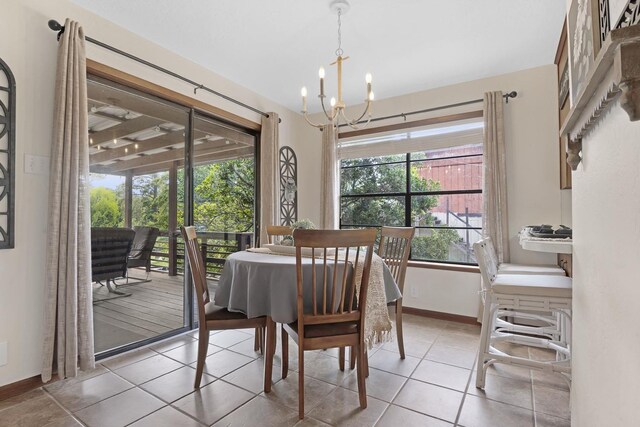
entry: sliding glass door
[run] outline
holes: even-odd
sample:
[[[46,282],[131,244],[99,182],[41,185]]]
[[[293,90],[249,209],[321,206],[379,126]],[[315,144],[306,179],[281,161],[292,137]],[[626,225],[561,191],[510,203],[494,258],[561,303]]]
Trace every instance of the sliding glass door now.
[[[251,244],[255,225],[255,136],[236,127],[215,120],[192,110],[101,78],[90,76],[88,84],[90,144],[92,251],[95,349],[99,355],[108,355],[189,329],[194,325],[195,304],[192,299],[191,281],[185,278],[185,256],[179,226],[193,224],[197,227],[212,289],[226,256]]]

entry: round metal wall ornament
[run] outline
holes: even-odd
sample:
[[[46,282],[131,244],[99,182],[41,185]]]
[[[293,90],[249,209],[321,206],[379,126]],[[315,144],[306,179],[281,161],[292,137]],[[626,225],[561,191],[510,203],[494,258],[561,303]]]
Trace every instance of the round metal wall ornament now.
[[[294,150],[287,146],[283,146],[279,152],[280,176],[280,207],[281,225],[290,225],[297,221],[297,159]]]
[[[8,249],[13,248],[15,239],[14,232],[15,186],[15,101],[16,97],[15,90],[15,79],[8,65],[0,58],[0,249]]]

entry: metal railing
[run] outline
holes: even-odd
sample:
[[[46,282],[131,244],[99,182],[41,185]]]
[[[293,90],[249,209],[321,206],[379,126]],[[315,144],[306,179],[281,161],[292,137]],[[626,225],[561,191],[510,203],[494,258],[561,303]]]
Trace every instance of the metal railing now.
[[[254,233],[216,232],[198,232],[201,254],[206,267],[207,275],[212,278],[218,278],[226,259],[232,253],[244,250],[252,246]],[[161,231],[151,254],[151,266],[153,270],[166,272],[171,276],[184,273],[184,264],[185,258],[184,243],[179,232],[170,233],[166,231]]]

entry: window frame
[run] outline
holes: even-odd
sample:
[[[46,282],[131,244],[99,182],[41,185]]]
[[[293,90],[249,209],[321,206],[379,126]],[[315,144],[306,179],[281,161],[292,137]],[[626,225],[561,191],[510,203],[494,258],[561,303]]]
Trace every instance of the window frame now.
[[[343,224],[342,217],[342,213],[343,199],[356,199],[380,197],[404,197],[404,205],[405,213],[403,226],[408,227],[414,227],[417,229],[437,229],[444,230],[448,229],[459,230],[472,230],[481,231],[483,227],[456,227],[412,226],[412,197],[421,196],[461,195],[472,194],[483,194],[483,189],[448,190],[428,191],[413,191],[411,184],[411,168],[412,164],[433,160],[446,160],[479,157],[482,159],[482,164],[484,164],[484,151],[480,154],[472,154],[441,157],[434,159],[411,159],[411,152],[395,154],[405,156],[404,160],[358,165],[343,166],[343,162],[358,159],[339,159],[340,164],[339,169],[341,178],[343,169],[368,168],[389,165],[396,165],[403,164],[405,167],[405,191],[399,192],[353,194],[343,194],[341,188],[339,198],[339,229],[363,227],[379,228],[387,224]],[[447,264],[472,267],[479,265],[476,263],[470,263],[448,260],[424,259],[414,259],[410,253],[409,261],[412,263]]]

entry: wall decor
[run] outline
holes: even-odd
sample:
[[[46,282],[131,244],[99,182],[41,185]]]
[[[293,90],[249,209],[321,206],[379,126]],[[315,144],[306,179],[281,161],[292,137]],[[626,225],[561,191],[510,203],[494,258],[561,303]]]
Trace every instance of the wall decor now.
[[[16,91],[15,79],[8,65],[0,58],[0,249],[8,249],[13,248],[15,239],[14,232],[15,184],[15,110]]]
[[[573,106],[577,97],[582,89],[589,71],[600,48],[601,43],[600,38],[600,30],[599,13],[600,7],[599,0],[573,0],[568,15],[568,22],[570,58],[569,69],[570,75],[571,89],[570,93]]]
[[[619,1],[617,0],[599,0],[599,13],[600,35],[600,43],[604,42],[607,36],[610,31],[612,26],[611,19],[610,7],[609,6],[611,1]]]
[[[633,25],[612,30],[606,39],[589,75],[583,91],[579,93],[577,98],[561,128],[561,135],[569,138],[567,149],[568,162],[574,170],[583,159],[584,153],[580,153],[583,140],[596,126],[610,108],[620,108],[626,112],[630,121],[640,121],[640,65],[640,25]]]
[[[561,72],[558,84],[559,86],[559,92],[558,97],[559,95],[558,103],[561,109],[565,103],[569,94],[569,77],[568,62],[565,62],[562,72]]]
[[[640,0],[618,0],[622,3],[626,3],[627,4],[623,7],[616,24],[615,27],[612,24],[612,28],[618,29],[638,24],[640,23]]]
[[[608,2],[609,16],[610,28],[615,29],[630,25],[629,24],[628,19],[632,18],[634,10],[637,8],[638,2],[637,0],[605,0]]]
[[[601,2],[607,3],[608,9],[609,27],[615,29],[627,6],[628,0],[601,0]]]
[[[291,147],[283,146],[280,150],[279,154],[280,172],[280,207],[281,225],[291,225],[297,221],[297,203],[298,199],[297,194],[297,158],[295,153]]]

